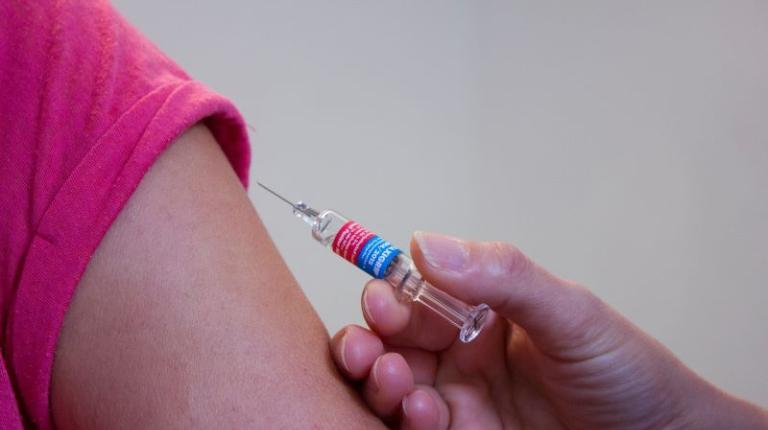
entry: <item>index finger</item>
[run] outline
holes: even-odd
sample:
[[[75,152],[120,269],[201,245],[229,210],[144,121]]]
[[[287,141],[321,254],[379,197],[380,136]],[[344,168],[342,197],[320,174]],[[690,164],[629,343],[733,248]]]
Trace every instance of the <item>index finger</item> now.
[[[369,326],[374,331],[389,345],[420,348],[431,351],[439,351],[448,348],[456,339],[458,335],[458,330],[445,320],[424,306],[418,303],[409,303],[398,300],[396,293],[392,286],[383,280],[372,280],[367,283],[362,296],[362,304],[364,317]]]

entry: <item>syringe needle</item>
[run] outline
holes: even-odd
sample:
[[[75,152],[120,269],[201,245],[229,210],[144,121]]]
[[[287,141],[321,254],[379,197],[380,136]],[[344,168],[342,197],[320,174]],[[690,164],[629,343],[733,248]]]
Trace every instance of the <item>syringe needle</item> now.
[[[291,206],[296,210],[300,210],[296,205],[295,203],[287,199],[270,188],[266,186],[260,182],[256,181],[257,185],[258,185],[266,190],[273,195],[277,197]]]
[[[314,225],[319,212],[300,201],[296,202],[297,203],[292,202],[275,191],[266,186],[260,182],[255,182],[261,187],[270,193],[291,206],[295,215],[310,225]]]

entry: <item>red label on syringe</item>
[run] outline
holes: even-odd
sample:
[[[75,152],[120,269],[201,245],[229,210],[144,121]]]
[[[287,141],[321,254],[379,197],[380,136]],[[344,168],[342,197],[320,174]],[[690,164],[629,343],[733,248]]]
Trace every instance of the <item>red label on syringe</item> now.
[[[380,279],[385,277],[390,265],[401,251],[354,221],[349,221],[341,227],[336,235],[332,244],[332,250],[339,255],[374,277]]]

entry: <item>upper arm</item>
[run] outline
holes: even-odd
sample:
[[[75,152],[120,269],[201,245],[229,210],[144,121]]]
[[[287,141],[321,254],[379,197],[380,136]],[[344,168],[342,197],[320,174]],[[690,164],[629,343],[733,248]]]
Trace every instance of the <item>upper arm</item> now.
[[[66,317],[57,348],[52,381],[52,406],[58,428],[209,428],[300,427],[373,427],[377,423],[337,374],[329,358],[326,331],[279,256],[236,177],[207,128],[198,125],[176,140],[151,168],[97,249],[78,287]]]

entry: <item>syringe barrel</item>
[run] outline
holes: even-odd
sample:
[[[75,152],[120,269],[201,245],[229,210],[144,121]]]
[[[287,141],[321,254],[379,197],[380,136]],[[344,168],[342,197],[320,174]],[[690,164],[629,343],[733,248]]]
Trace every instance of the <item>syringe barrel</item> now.
[[[484,304],[472,306],[450,295],[428,283],[422,276],[408,255],[400,253],[396,258],[385,278],[395,289],[400,299],[408,301],[416,301],[421,303],[444,318],[459,329],[459,339],[463,342],[467,343],[473,340],[481,331],[487,319],[489,307]]]
[[[358,224],[333,211],[328,210],[320,213],[312,226],[313,237],[326,247],[331,247],[334,252],[376,278],[388,281],[395,289],[400,300],[420,302],[446,319],[460,330],[459,337],[462,342],[469,342],[479,334],[485,324],[489,308],[485,305],[471,306],[434,287],[425,281],[409,257],[400,250]]]

